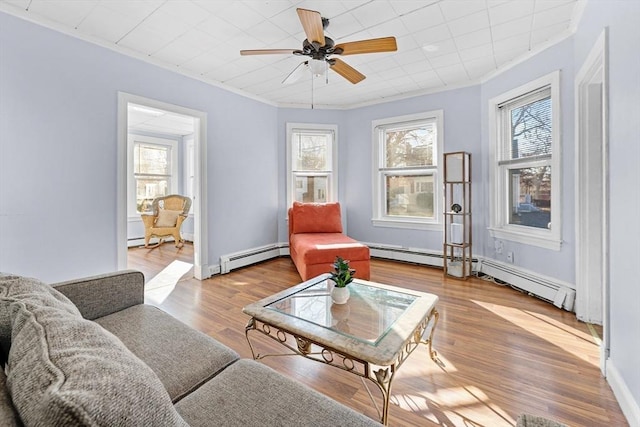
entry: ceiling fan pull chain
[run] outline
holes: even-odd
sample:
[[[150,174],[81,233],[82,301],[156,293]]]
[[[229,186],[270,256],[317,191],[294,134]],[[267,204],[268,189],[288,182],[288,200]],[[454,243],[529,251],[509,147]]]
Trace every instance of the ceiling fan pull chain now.
[[[314,109],[314,76],[315,75],[311,74],[311,109]]]

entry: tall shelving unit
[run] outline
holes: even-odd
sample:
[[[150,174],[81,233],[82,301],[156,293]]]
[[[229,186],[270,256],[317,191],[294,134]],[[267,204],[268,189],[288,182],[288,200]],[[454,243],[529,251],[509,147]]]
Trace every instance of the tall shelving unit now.
[[[471,154],[463,151],[444,153],[444,215],[443,266],[445,275],[463,279],[467,279],[472,273],[472,221],[471,198]]]

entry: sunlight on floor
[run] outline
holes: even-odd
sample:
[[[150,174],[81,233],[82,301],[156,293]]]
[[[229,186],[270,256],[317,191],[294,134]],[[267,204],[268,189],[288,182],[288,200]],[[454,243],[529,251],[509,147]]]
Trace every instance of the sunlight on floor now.
[[[477,301],[473,302],[534,335],[545,340],[571,354],[577,358],[595,366],[599,366],[599,361],[597,351],[597,344],[589,333],[570,327],[547,316],[533,312],[505,306]]]
[[[193,264],[175,260],[149,281],[145,285],[145,297],[155,304],[161,304],[171,293],[180,279],[193,267]]]
[[[435,393],[429,393],[393,395],[392,400],[393,404],[397,405],[402,409],[416,413],[435,423],[443,425],[486,426],[487,420],[491,420],[491,427],[510,426],[515,425],[515,420],[500,408],[492,404],[488,396],[478,388],[473,386],[459,386],[439,390]]]

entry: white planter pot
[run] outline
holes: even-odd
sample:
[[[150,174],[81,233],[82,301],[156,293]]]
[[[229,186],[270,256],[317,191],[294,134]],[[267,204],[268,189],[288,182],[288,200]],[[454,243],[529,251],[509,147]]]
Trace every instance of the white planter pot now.
[[[350,296],[350,292],[348,288],[349,287],[338,288],[340,287],[334,287],[331,293],[331,295],[333,303],[338,304],[345,304],[348,300]]]

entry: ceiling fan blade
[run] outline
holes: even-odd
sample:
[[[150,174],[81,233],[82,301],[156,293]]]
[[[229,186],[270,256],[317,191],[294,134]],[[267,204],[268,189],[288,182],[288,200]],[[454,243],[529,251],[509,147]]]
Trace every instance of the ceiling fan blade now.
[[[395,37],[386,37],[382,38],[371,39],[337,44],[334,49],[336,54],[345,55],[360,54],[397,51],[397,46]],[[342,53],[338,53],[340,48]]]
[[[319,43],[319,46],[325,46],[325,41],[324,30],[322,22],[322,18],[319,12],[300,8],[296,8],[297,12],[302,25],[308,40],[311,43],[315,42]]]
[[[242,56],[253,55],[280,54],[293,54],[296,49],[258,49],[254,50],[241,50],[240,53]]]
[[[333,70],[352,83],[356,84],[365,79],[366,77],[358,71],[343,61],[337,58],[335,59],[330,59],[329,61],[331,69]]]
[[[282,84],[291,84],[297,82],[304,75],[305,71],[309,69],[309,61],[304,61],[294,68],[289,74],[282,82]]]

